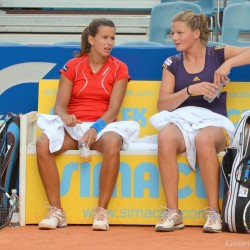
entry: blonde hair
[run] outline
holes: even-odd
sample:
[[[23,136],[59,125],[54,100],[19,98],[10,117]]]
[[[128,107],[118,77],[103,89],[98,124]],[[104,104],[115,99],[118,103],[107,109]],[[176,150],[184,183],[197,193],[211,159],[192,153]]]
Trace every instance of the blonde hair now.
[[[186,11],[180,12],[175,15],[172,20],[172,22],[174,22],[178,21],[183,22],[194,31],[195,30],[199,30],[200,32],[200,39],[203,45],[204,44],[206,46],[208,41],[211,30],[208,29],[208,22],[207,17],[203,14],[197,14],[194,12],[190,10],[188,10]]]
[[[101,26],[107,26],[115,29],[115,25],[114,25],[113,21],[110,20],[105,18],[95,18],[97,19],[93,19],[87,27],[83,30],[81,38],[81,45],[80,52],[76,54],[75,53],[75,57],[79,57],[85,54],[90,52],[91,46],[88,40],[88,36],[91,35],[89,36],[95,37],[98,32],[98,28]]]

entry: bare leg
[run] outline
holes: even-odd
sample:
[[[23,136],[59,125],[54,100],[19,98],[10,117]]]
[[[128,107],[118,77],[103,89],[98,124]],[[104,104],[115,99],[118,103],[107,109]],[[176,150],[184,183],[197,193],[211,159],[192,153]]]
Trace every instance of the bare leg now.
[[[177,162],[177,155],[185,151],[185,146],[183,137],[181,132],[177,126],[170,124],[163,128],[160,132],[158,139],[158,162],[161,179],[162,185],[167,203],[167,207],[177,210],[178,208],[178,188],[179,174]]]
[[[49,141],[46,135],[42,134],[37,140],[36,146],[37,154],[37,163],[40,176],[50,205],[54,206],[61,209],[60,192],[60,179],[58,171],[55,160],[54,155],[49,152]],[[64,143],[62,148],[58,153],[62,152],[68,149],[77,149],[77,144],[66,132]]]
[[[197,135],[195,139],[198,160],[200,168],[201,176],[206,192],[208,200],[208,206],[220,212],[219,201],[219,183],[220,173],[219,162],[217,154],[221,151],[226,147],[226,143],[225,136],[221,128],[215,127],[208,127],[201,130]]]
[[[122,141],[121,137],[117,133],[113,132],[105,132],[102,136],[93,146],[93,148],[99,151],[103,154],[103,159],[99,182],[100,183],[99,190],[99,198],[98,207],[101,207],[107,209],[110,200],[116,183],[119,171],[120,161],[120,149]]]

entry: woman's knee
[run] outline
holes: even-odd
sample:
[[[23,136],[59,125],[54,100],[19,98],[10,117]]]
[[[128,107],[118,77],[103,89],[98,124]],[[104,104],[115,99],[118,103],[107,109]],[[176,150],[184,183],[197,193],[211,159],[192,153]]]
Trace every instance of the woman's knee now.
[[[195,143],[196,151],[198,158],[200,158],[205,157],[207,160],[208,158],[211,159],[213,155],[214,157],[216,153],[216,149],[215,144],[213,140],[209,135],[205,133],[200,133],[202,134],[197,134],[197,136],[195,138]]]
[[[102,141],[103,152],[107,151],[108,152],[119,152],[121,147],[122,141],[122,140],[121,136],[114,132],[108,132],[104,134],[103,135],[101,139]]]
[[[49,140],[47,136],[43,134],[37,138],[36,145],[36,149],[37,155],[39,155],[44,154],[44,153],[49,151]]]
[[[158,137],[158,147],[160,148],[165,147],[163,148],[169,147],[167,146],[173,147],[178,144],[178,139],[175,133],[171,133],[170,131],[166,130],[161,130]]]
[[[212,145],[212,141],[210,137],[211,136],[206,135],[208,134],[202,133],[198,133],[195,138],[194,142],[195,142],[196,149],[198,150],[202,149],[206,149],[209,145]]]

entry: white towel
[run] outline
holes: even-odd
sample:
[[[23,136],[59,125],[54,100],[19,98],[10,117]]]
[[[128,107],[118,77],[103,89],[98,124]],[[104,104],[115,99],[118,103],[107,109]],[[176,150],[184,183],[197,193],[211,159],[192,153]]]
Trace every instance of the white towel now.
[[[128,151],[129,150],[148,151],[157,151],[158,149],[158,145],[157,141],[158,135],[149,135],[151,136],[146,136],[141,138],[137,138],[132,142],[129,145]]]
[[[179,108],[171,112],[165,110],[156,114],[152,116],[149,120],[156,129],[161,130],[165,126],[170,123],[172,123],[179,127],[182,132],[184,138],[186,149],[187,159],[191,167],[195,170],[196,156],[196,150],[194,142],[194,138],[199,130],[208,126],[212,126],[223,127],[227,131],[230,141],[232,140],[235,129],[234,124],[226,117],[216,113],[204,108],[192,106],[185,107]]]
[[[38,113],[37,115],[38,119],[37,122],[38,126],[44,134],[46,134],[50,141],[49,149],[51,153],[58,151],[62,146],[64,139],[65,133],[65,129],[73,139],[77,140],[81,138],[85,132],[89,129],[93,122],[83,122],[73,127],[69,127],[65,125],[59,116],[55,115],[42,114]],[[112,131],[118,133],[122,137],[123,141],[121,148],[123,150],[127,150],[130,142],[134,141],[138,137],[140,132],[140,128],[138,123],[134,121],[116,121],[118,122],[113,122],[107,125],[104,129],[100,131],[97,135],[96,142],[105,132]]]

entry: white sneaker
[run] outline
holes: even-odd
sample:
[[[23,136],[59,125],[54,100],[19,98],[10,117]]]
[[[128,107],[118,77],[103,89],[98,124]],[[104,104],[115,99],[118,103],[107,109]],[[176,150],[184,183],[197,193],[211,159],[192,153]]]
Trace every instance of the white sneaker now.
[[[221,215],[213,209],[211,208],[205,208],[204,210],[207,214],[207,219],[205,224],[203,228],[203,232],[210,233],[218,232],[222,232],[222,224]]]
[[[46,217],[39,223],[39,229],[52,229],[65,227],[67,226],[66,217],[62,209],[59,209],[53,206],[49,206],[50,210]]]
[[[168,208],[166,208],[166,209],[162,215],[162,218],[160,222],[156,224],[155,229],[158,232],[165,232],[172,231],[176,229],[180,229],[184,228],[183,220],[182,215],[180,210],[176,210]]]
[[[95,211],[94,220],[92,227],[93,230],[106,231],[109,229],[108,216],[108,211],[105,209],[101,207],[97,207]]]

